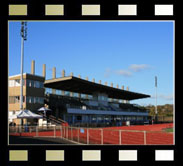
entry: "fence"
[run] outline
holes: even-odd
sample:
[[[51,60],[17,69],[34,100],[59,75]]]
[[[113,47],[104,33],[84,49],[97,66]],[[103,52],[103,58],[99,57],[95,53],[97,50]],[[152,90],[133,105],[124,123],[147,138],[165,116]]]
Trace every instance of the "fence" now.
[[[163,144],[173,144],[173,134],[168,133],[164,132],[160,132],[130,130],[123,130],[100,128],[80,128],[76,127],[60,126],[45,126],[41,127],[37,126],[32,126],[24,127],[18,126],[20,127],[10,127],[9,130],[9,134],[12,135],[20,136],[37,137],[54,137],[52,138],[58,137],[61,139],[65,139],[81,144],[94,144],[101,145],[105,144],[122,145],[144,145]]]

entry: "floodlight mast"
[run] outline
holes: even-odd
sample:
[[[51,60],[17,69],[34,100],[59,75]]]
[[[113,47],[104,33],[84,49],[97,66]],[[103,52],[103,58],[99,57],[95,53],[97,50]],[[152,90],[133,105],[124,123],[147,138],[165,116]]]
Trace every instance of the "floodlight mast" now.
[[[157,103],[157,76],[155,76],[155,81],[156,95],[156,100],[155,113],[155,118],[156,124],[158,120],[158,116]]]
[[[21,84],[20,89],[20,110],[23,110],[23,72],[24,62],[23,64],[24,60],[24,40],[27,40],[27,22],[22,21],[21,24],[21,30],[20,34],[22,38],[21,41],[21,73],[20,86]]]

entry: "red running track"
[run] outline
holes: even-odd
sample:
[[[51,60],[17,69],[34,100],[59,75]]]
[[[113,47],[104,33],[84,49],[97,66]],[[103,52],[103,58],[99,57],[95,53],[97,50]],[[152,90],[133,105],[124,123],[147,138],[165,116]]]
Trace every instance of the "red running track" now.
[[[130,126],[112,127],[91,129],[81,128],[80,130],[76,128],[68,128],[70,129],[63,128],[62,131],[59,129],[54,132],[55,131],[40,131],[37,136],[41,137],[42,136],[61,137],[61,136],[69,139],[74,141],[86,144],[88,143],[91,144],[106,144],[137,145],[145,145],[143,144],[152,145],[172,145],[173,143],[173,133],[168,133],[163,131],[163,129],[167,128],[171,128],[173,127],[173,123],[169,124],[161,124],[147,125],[141,126],[143,125]],[[31,137],[36,136],[36,132],[27,133],[29,132],[25,133],[21,133],[21,135],[22,136],[27,136]],[[19,133],[15,133],[17,134],[10,134],[13,135],[20,135]],[[122,130],[121,132],[118,130]],[[143,132],[146,131],[145,133]]]

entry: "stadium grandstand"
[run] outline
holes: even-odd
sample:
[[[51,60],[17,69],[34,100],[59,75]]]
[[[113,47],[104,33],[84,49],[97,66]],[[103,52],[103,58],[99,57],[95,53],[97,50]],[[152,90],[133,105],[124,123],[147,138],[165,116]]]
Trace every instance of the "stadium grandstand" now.
[[[115,88],[112,83],[108,86],[106,81],[104,85],[101,81],[95,83],[95,80],[89,81],[87,76],[84,80],[80,75],[77,77],[72,74],[66,76],[64,70],[62,70],[61,77],[56,77],[56,67],[52,69],[52,79],[46,79],[46,64],[43,65],[43,76],[35,75],[35,61],[32,61],[31,68],[31,73],[23,73],[23,110],[31,111],[33,113],[42,115],[41,118],[26,117],[19,119],[18,116],[20,111],[20,75],[9,76],[9,103],[8,107],[9,111],[9,144],[44,144],[93,144],[138,145],[171,145],[174,143],[173,130],[173,123],[151,124],[152,117],[147,109],[131,102],[132,101],[138,99],[142,99],[150,97],[149,95],[130,91],[128,86],[125,90],[123,85],[120,89],[118,84]],[[39,110],[45,108],[46,112]]]
[[[38,113],[38,109],[42,106],[46,106],[53,111],[47,112],[46,116],[42,114],[47,123],[59,124],[63,122],[67,122],[71,126],[95,127],[108,126],[118,126],[136,124],[141,124],[148,123],[149,120],[148,115],[148,110],[147,110],[136,104],[131,104],[130,101],[133,100],[146,98],[151,96],[145,94],[129,91],[129,86],[125,90],[123,85],[120,89],[118,84],[115,88],[112,82],[110,86],[108,86],[106,81],[104,86],[100,80],[98,84],[95,80],[89,81],[88,76],[86,79],[82,79],[80,75],[77,77],[72,73],[68,76],[65,75],[65,71],[63,69],[61,77],[56,78],[56,68],[53,68],[52,73],[52,79],[46,80],[46,64],[43,65],[43,76],[35,76],[35,61],[32,61],[31,70],[31,74],[24,74],[24,84],[26,91],[24,95],[24,109],[31,109],[31,111]],[[20,76],[16,75],[16,81],[13,76],[9,77],[9,86],[9,99],[11,99],[9,103],[9,113],[10,111],[12,116],[19,109],[17,105],[15,110],[15,104],[20,102],[12,100],[14,96],[18,101],[19,91],[16,86],[12,85],[13,80],[17,82]],[[11,93],[15,91],[15,88],[17,94]]]

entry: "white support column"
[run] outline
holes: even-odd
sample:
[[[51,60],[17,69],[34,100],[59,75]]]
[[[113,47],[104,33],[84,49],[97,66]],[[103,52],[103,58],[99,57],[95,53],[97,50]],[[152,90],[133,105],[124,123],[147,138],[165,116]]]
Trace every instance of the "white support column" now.
[[[89,131],[87,127],[87,144],[89,144]]]
[[[67,140],[68,138],[68,126],[67,128]]]
[[[88,99],[88,94],[87,95],[86,93],[85,98]],[[89,80],[87,75],[86,80],[88,81]]]
[[[64,125],[63,127],[63,137],[66,138],[66,134],[65,130],[66,130]]]
[[[80,131],[78,127],[78,129],[78,144],[79,142],[79,133]]]
[[[63,137],[62,128],[62,126],[60,126],[61,138]]]
[[[54,139],[56,136],[56,126],[54,126]]]
[[[81,98],[81,94],[79,92],[78,94],[78,98]],[[79,75],[78,78],[81,78],[81,75]]]
[[[73,140],[73,130],[71,126],[71,140]]]
[[[122,133],[120,129],[119,131],[119,145],[121,145],[121,133]]]
[[[147,144],[146,139],[146,131],[144,131],[144,145],[146,145]]]
[[[103,129],[101,129],[101,143],[103,146]]]

